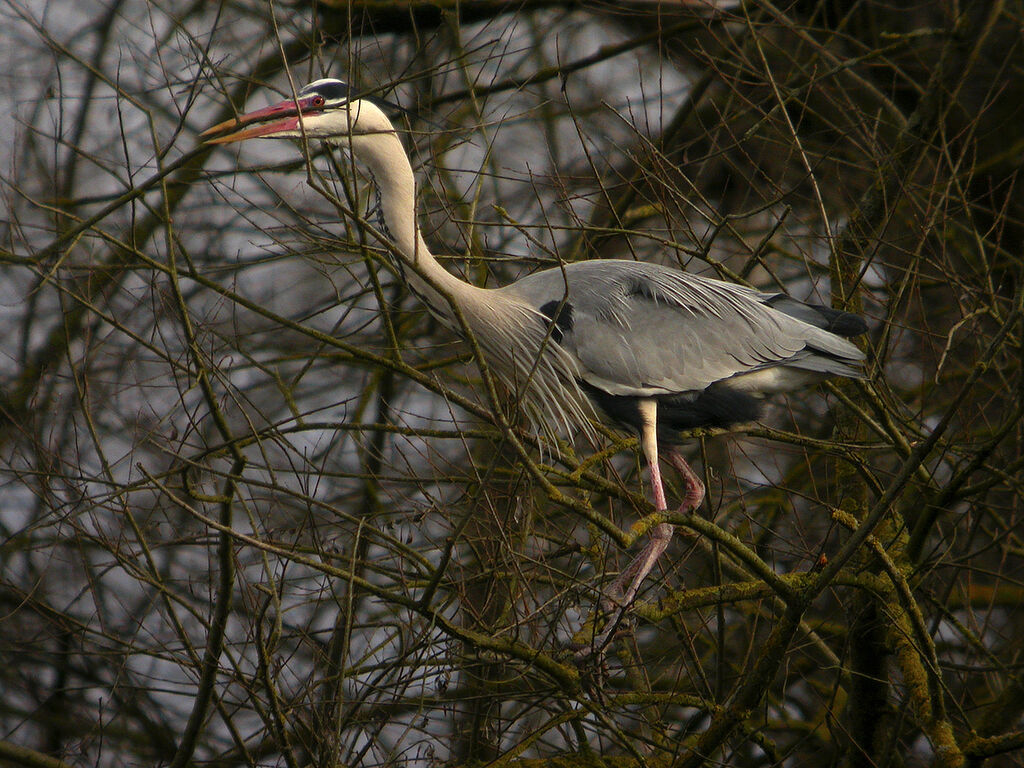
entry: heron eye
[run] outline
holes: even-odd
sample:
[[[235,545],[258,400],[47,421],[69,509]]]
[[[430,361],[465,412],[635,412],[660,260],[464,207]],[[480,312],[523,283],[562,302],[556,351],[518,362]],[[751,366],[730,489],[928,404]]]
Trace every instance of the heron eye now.
[[[316,107],[320,107],[324,106],[325,102],[325,98],[321,95],[313,96],[312,102],[312,106]]]

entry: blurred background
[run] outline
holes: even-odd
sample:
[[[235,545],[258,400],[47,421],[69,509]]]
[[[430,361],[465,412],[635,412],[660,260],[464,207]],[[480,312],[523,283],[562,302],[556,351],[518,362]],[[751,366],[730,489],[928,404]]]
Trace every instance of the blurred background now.
[[[1024,151],[1024,7],[1020,2],[891,4],[872,0],[555,2],[547,0],[207,2],[0,0],[0,763],[39,766],[554,765],[937,766],[1024,765],[1024,543],[1019,532],[1024,417],[1021,158]],[[632,627],[612,644],[604,671],[572,657],[599,592],[630,559],[630,524],[652,510],[633,438],[608,432],[595,444],[571,434],[557,447],[533,436],[512,397],[498,399],[530,450],[522,457],[504,439],[469,347],[433,321],[346,210],[371,212],[375,196],[364,178],[353,184],[346,154],[279,140],[209,148],[197,134],[220,120],[278,101],[323,75],[403,107],[391,113],[416,168],[423,234],[450,270],[483,287],[564,262],[611,257],[657,262],[863,313],[870,376],[773,401],[762,422],[731,435],[694,435],[685,452],[709,488],[704,506],[684,525],[640,594]]]

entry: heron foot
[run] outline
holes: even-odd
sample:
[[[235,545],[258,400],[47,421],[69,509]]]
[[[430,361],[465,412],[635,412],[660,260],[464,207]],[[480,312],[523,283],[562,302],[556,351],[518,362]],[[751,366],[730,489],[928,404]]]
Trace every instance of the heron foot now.
[[[585,693],[601,705],[605,704],[604,688],[609,676],[607,649],[617,639],[632,635],[633,627],[620,606],[612,606],[611,610],[607,610],[608,598],[602,598],[592,617],[570,645],[573,661],[580,673],[582,687]],[[603,622],[603,626],[600,632],[595,634],[596,625]],[[586,636],[587,628],[591,637],[586,640],[579,640],[581,635]]]
[[[634,534],[648,533],[648,539],[644,547],[601,595],[596,609],[577,635],[577,639],[589,637],[589,641],[574,643],[574,658],[579,666],[596,661],[599,668],[606,670],[604,653],[614,639],[633,635],[633,624],[629,617],[629,611],[644,581],[669,545],[673,535],[673,526],[665,520],[667,514],[657,461],[651,461],[651,470],[655,493],[655,504],[660,508],[656,512],[643,518],[634,525]],[[701,480],[678,453],[671,451],[666,456],[681,475],[684,483],[685,494],[679,509],[680,514],[692,512],[703,500],[706,491]]]
[[[570,645],[573,651],[574,659],[578,662],[583,662],[590,658],[602,656],[609,645],[615,640],[632,635],[634,627],[626,606],[605,596],[600,600],[597,608],[581,630],[577,633]]]
[[[586,643],[573,654],[573,659],[580,674],[580,683],[585,693],[600,704],[605,705],[605,698],[604,689],[609,677],[609,669],[606,655],[603,649],[597,651],[591,643]]]

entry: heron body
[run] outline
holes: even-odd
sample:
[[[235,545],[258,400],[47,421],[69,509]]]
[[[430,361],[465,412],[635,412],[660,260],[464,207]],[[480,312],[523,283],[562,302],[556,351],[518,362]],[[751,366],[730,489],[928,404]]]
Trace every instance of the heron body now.
[[[593,260],[537,272],[495,292],[535,308],[551,326],[552,340],[568,353],[576,365],[576,380],[585,397],[610,419],[640,431],[637,413],[640,401],[650,399],[657,403],[658,438],[669,443],[678,443],[680,431],[703,427],[724,427],[757,419],[763,396],[802,387],[826,375],[856,376],[862,353],[853,344],[827,328],[851,316],[830,309],[798,303],[781,294],[771,294],[653,264],[622,260]],[[798,306],[804,319],[786,312]]]
[[[757,419],[764,396],[796,389],[830,376],[859,377],[864,355],[848,338],[865,332],[865,322],[855,315],[654,264],[623,260],[592,260],[539,271],[501,288],[486,289],[473,286],[445,270],[426,246],[417,223],[415,180],[410,162],[393,126],[377,104],[355,97],[344,82],[327,78],[308,84],[292,99],[214,126],[205,133],[213,144],[256,138],[317,138],[349,149],[365,167],[378,190],[376,232],[393,255],[403,280],[437,318],[452,330],[472,333],[494,370],[543,432],[589,432],[595,415],[637,433],[650,470],[655,508],[667,509],[659,462],[660,454],[681,473],[686,489],[681,509],[692,510],[703,500],[704,487],[676,449],[683,431],[700,427],[725,427]],[[628,606],[671,537],[671,526],[662,523],[652,530],[648,544],[609,588],[609,600]]]

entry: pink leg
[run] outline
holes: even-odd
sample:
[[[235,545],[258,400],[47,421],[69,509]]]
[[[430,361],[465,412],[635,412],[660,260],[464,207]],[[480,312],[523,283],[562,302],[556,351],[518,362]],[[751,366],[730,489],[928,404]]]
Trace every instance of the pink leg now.
[[[667,523],[660,523],[651,530],[648,542],[644,548],[622,572],[609,588],[606,594],[606,599],[615,602],[623,607],[629,607],[643,582],[667,547],[673,535],[673,527]],[[666,459],[675,467],[682,477],[685,487],[685,495],[679,508],[680,513],[690,512],[698,507],[703,500],[705,491],[703,483],[681,455],[671,450],[666,453]],[[656,507],[661,511],[667,508],[658,460],[656,458],[649,463],[652,487],[652,493]]]
[[[686,493],[679,507],[680,512],[689,512],[698,508],[705,498],[705,488],[703,482],[679,453],[671,449],[665,453],[665,457],[683,478]]]
[[[622,617],[635,598],[641,585],[671,541],[673,529],[669,523],[660,523],[651,530],[647,544],[620,574],[607,590],[601,602],[603,609],[610,613],[618,608],[618,613],[593,640],[590,648],[600,652],[621,621]],[[656,400],[642,404],[645,425],[641,432],[641,446],[649,465],[653,500],[658,511],[668,510],[660,470],[656,434]],[[678,511],[689,512],[697,508],[704,498],[705,490],[704,485],[682,456],[673,450],[668,450],[665,457],[681,475],[685,485],[685,496]]]

